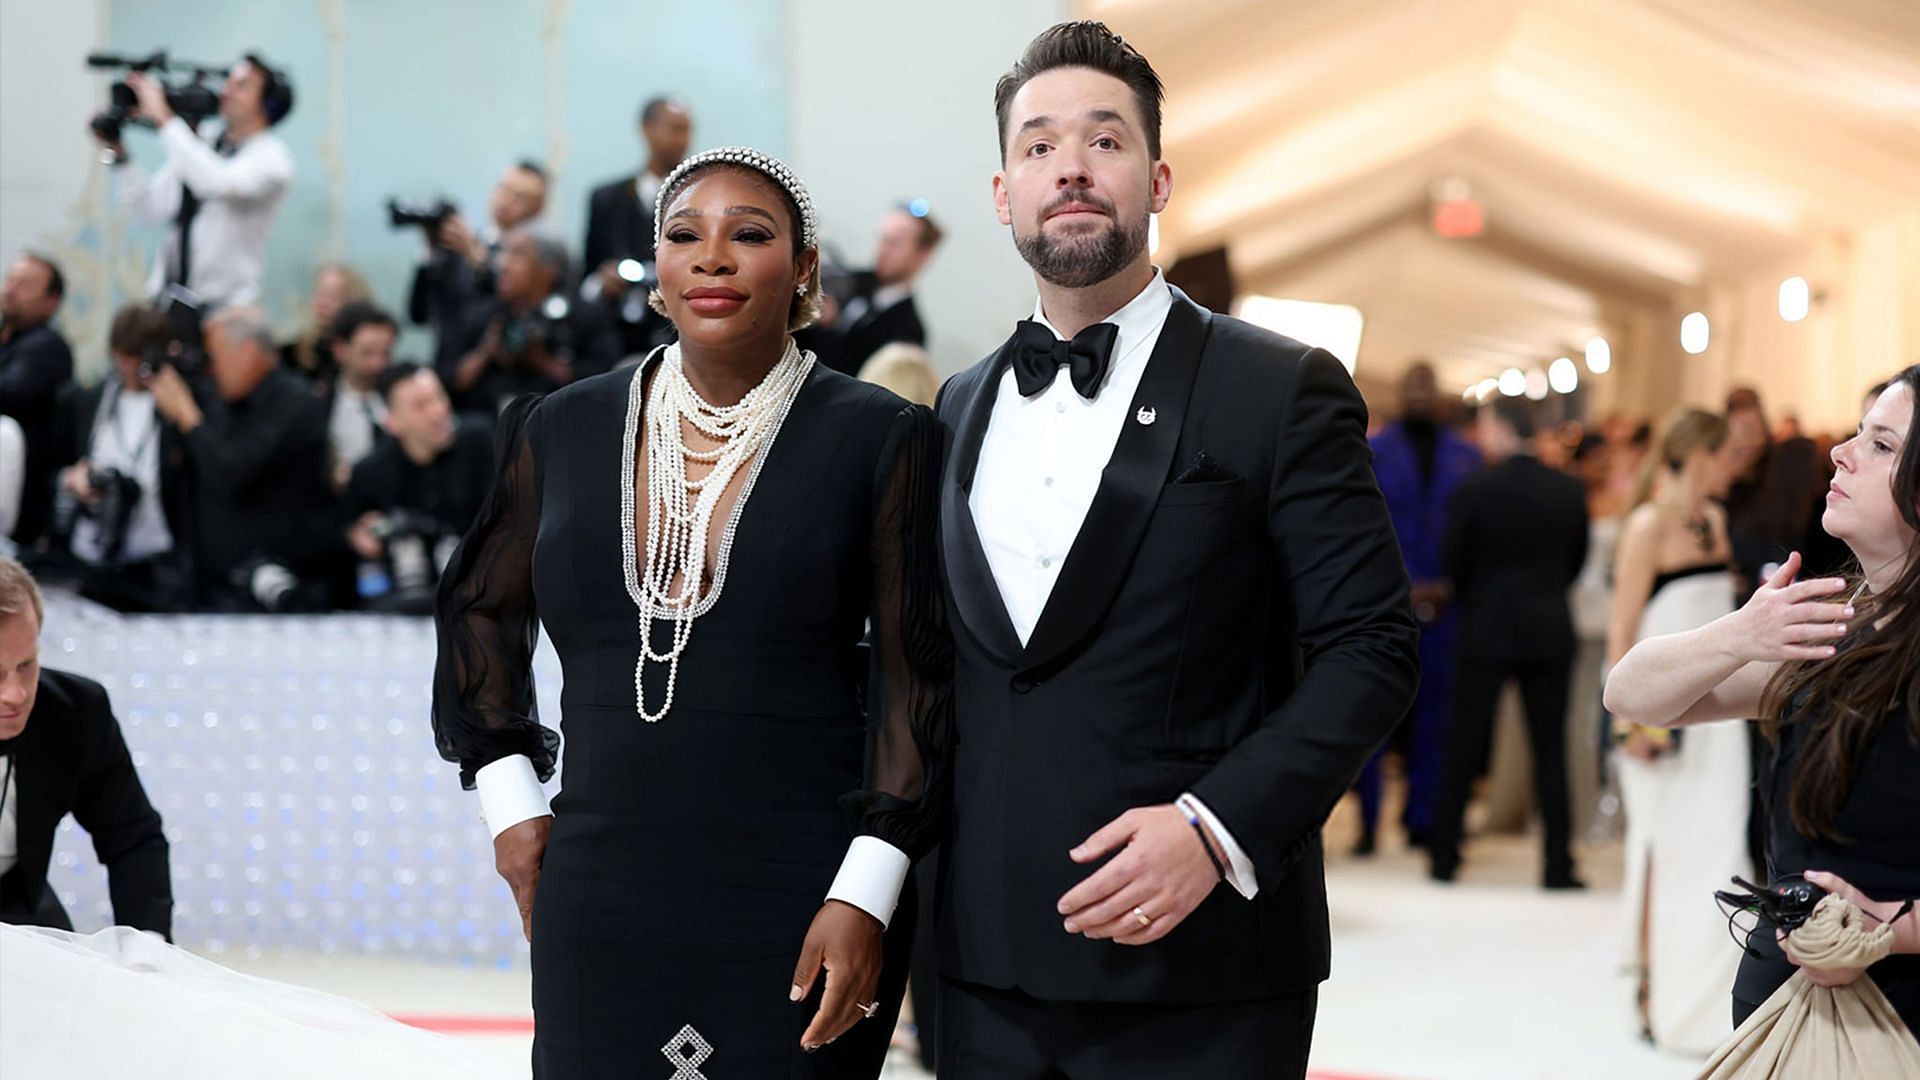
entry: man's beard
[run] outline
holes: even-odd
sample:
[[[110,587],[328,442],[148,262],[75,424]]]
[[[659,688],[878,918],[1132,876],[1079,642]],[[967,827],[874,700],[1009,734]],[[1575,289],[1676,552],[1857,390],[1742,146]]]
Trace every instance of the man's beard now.
[[[1114,215],[1112,204],[1084,193],[1070,191],[1055,200],[1056,204],[1080,202],[1098,206],[1110,216],[1110,226],[1092,233],[1053,239],[1044,233],[1044,219],[1032,234],[1024,236],[1014,232],[1016,248],[1035,273],[1049,283],[1064,288],[1086,288],[1111,278],[1135,261],[1148,245],[1149,219],[1143,216],[1132,229],[1124,227]]]

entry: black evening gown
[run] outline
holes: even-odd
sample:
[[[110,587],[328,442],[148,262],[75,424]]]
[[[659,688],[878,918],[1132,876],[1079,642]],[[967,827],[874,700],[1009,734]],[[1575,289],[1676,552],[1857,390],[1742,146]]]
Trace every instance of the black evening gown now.
[[[812,1055],[798,1045],[820,997],[795,1005],[787,999],[802,942],[854,835],[873,835],[918,858],[933,841],[942,808],[952,660],[938,585],[935,510],[942,437],[931,411],[815,364],[770,450],[740,516],[721,599],[694,623],[668,716],[650,725],[637,714],[634,683],[639,620],[623,571],[621,479],[631,385],[652,363],[516,402],[502,416],[500,473],[488,503],[441,581],[434,721],[441,754],[460,763],[467,787],[476,769],[507,754],[527,753],[543,779],[554,771],[559,739],[536,721],[529,661],[542,624],[561,658],[566,767],[533,909],[534,1075],[549,1078],[876,1078],[907,976],[913,905],[909,892],[890,925],[879,1015]],[[646,667],[648,708],[665,700],[666,665]],[[651,624],[655,651],[670,645],[670,623]]]
[[[1844,842],[1807,836],[1796,828],[1788,805],[1790,786],[1812,721],[1807,718],[1785,725],[1760,784],[1767,813],[1769,874],[1776,880],[1814,870],[1834,873],[1874,900],[1901,900],[1920,896],[1920,745],[1913,737],[1912,719],[1903,708],[1890,712],[1861,754],[1849,795],[1833,821]],[[1737,1027],[1792,975],[1795,969],[1770,932],[1752,933],[1748,945],[1760,956],[1748,955],[1742,959],[1734,989],[1733,1016]],[[1908,1027],[1920,1037],[1920,955],[1895,955],[1868,969]]]

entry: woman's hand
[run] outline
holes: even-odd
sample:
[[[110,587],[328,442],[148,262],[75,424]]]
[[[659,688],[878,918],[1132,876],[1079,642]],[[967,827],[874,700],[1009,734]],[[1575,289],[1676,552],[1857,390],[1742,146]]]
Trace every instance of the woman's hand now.
[[[1803,560],[1797,551],[1756,591],[1746,604],[1726,619],[1728,646],[1744,662],[1784,662],[1827,659],[1836,653],[1832,643],[1844,635],[1855,610],[1848,604],[1820,601],[1846,588],[1846,582],[1836,577],[1794,582]]]
[[[807,933],[790,992],[790,1001],[801,1002],[811,994],[816,978],[824,967],[827,974],[820,1007],[802,1037],[802,1047],[810,1052],[838,1038],[866,1016],[863,1007],[874,1005],[883,962],[883,925],[869,914],[841,901],[830,900],[822,905]]]
[[[523,933],[531,943],[531,921],[536,885],[541,869],[552,823],[551,814],[525,820],[503,830],[494,840],[497,871],[509,885],[523,920]]]
[[[1875,922],[1883,924],[1893,922],[1900,913],[1902,905],[1900,901],[1877,901],[1867,897],[1845,880],[1831,873],[1808,870],[1803,877],[1829,894],[1842,897]],[[1811,984],[1830,988],[1851,984],[1865,974],[1865,968],[1821,969],[1803,966],[1799,968]],[[1916,942],[1917,931],[1911,911],[1908,916],[1895,925],[1893,951],[1897,953],[1920,951],[1920,942]],[[1777,931],[1776,938],[1784,944],[1788,935]]]

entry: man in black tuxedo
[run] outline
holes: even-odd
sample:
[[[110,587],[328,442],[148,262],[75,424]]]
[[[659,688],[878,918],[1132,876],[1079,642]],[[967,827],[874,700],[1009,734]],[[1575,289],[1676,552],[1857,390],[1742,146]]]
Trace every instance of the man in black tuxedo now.
[[[926,344],[926,331],[920,317],[914,295],[915,284],[940,242],[943,232],[924,209],[916,210],[909,205],[890,210],[880,226],[871,270],[854,273],[852,292],[837,314],[832,329],[835,339],[829,355],[822,355],[835,369],[857,376],[864,363],[886,345],[894,343]]]
[[[1500,397],[1476,417],[1478,440],[1491,465],[1463,481],[1450,503],[1442,556],[1460,614],[1459,649],[1452,720],[1443,759],[1430,844],[1431,876],[1439,881],[1452,881],[1459,865],[1462,822],[1474,779],[1485,767],[1500,691],[1509,679],[1518,680],[1526,715],[1544,843],[1543,885],[1549,889],[1579,889],[1570,849],[1566,732],[1569,681],[1576,643],[1568,595],[1585,562],[1590,540],[1585,491],[1580,480],[1546,466],[1530,451],[1535,428],[1531,407],[1522,399]]]
[[[25,440],[25,483],[19,517],[11,537],[24,548],[39,540],[50,520],[54,468],[53,444],[57,398],[72,380],[73,364],[70,348],[52,322],[64,299],[64,279],[57,265],[45,256],[26,252],[15,259],[0,283],[0,416],[12,417],[20,424]]]
[[[46,880],[57,825],[70,813],[90,835],[99,861],[107,868],[114,923],[168,936],[172,909],[168,849],[160,817],[146,797],[104,689],[92,680],[38,666],[43,603],[33,579],[19,562],[0,557],[0,922],[72,929],[71,921]]]
[[[598,186],[591,192],[582,261],[581,297],[602,307],[610,323],[619,328],[625,354],[644,353],[654,342],[671,338],[670,328],[646,303],[655,256],[654,220],[657,197],[665,177],[687,157],[691,141],[692,119],[687,104],[675,98],[663,96],[649,99],[639,111],[640,130],[648,155],[644,169]]]
[[[1329,938],[1320,831],[1327,815],[1411,703],[1418,676],[1407,576],[1370,465],[1365,404],[1333,355],[1201,308],[1167,285],[1147,255],[1148,217],[1168,204],[1173,177],[1159,150],[1160,82],[1145,59],[1099,23],[1057,25],[1037,38],[996,89],[1004,167],[994,178],[996,209],[1034,273],[1040,301],[1004,347],[946,384],[937,408],[953,434],[942,494],[943,545],[956,642],[954,803],[942,863],[939,1062],[942,1079],[1304,1076],[1319,985],[1329,974]]]

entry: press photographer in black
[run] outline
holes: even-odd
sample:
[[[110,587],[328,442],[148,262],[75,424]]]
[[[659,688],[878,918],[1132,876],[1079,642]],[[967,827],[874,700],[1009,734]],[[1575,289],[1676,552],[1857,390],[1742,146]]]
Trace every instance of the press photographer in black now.
[[[430,612],[433,586],[453,547],[477,515],[493,477],[491,428],[481,417],[457,417],[438,375],[430,367],[402,362],[388,369],[375,384],[387,403],[385,428],[390,437],[354,468],[344,502],[348,543],[361,563],[357,584],[363,606],[384,610]]]
[[[268,129],[284,120],[294,105],[290,81],[256,53],[250,53],[230,70],[218,95],[218,114],[224,125],[216,139],[194,129],[173,107],[167,87],[147,71],[135,70],[124,81],[138,105],[106,123],[97,118],[92,130],[121,174],[119,198],[137,217],[170,227],[148,279],[147,295],[155,299],[170,285],[185,286],[210,309],[257,300],[269,236],[293,178],[294,162],[285,144]],[[151,176],[137,166],[130,168],[119,125],[127,120],[156,127],[166,160]]]
[[[310,610],[325,606],[346,566],[335,503],[327,483],[327,414],[303,378],[281,368],[270,325],[257,308],[225,308],[208,319],[205,328],[206,371],[191,381],[173,363],[160,368],[148,379],[158,415],[183,433],[193,477],[196,575],[203,605],[219,610]]]
[[[57,396],[72,377],[73,363],[68,343],[52,323],[64,299],[64,280],[58,267],[47,257],[28,252],[17,257],[0,282],[0,416],[12,417],[20,426],[25,439],[24,488],[19,517],[11,536],[23,549],[38,540],[46,528],[49,510],[52,472],[56,466],[51,445]]]
[[[460,333],[441,353],[437,367],[460,410],[496,415],[510,400],[527,392],[549,392],[577,379],[609,370],[619,355],[619,344],[596,305],[571,302],[560,290],[568,279],[568,256],[563,244],[551,235],[523,228],[506,238],[494,296],[477,300],[470,308]]]
[[[505,237],[515,229],[537,218],[545,208],[550,180],[543,166],[531,160],[520,160],[507,167],[495,185],[488,204],[488,221],[477,229],[449,202],[413,206],[396,201],[389,204],[390,220],[395,227],[420,226],[426,235],[429,250],[415,274],[408,300],[408,318],[416,325],[431,325],[440,336],[459,329],[460,322],[472,302],[492,295]]]
[[[56,422],[55,450],[62,465],[55,500],[54,530],[79,565],[83,590],[92,598],[124,611],[182,610],[192,603],[189,556],[191,531],[186,442],[181,430],[161,417],[145,376],[155,357],[163,354],[172,334],[166,317],[148,308],[131,304],[117,313],[108,335],[112,366],[106,377],[92,387],[73,386],[64,394]]]

